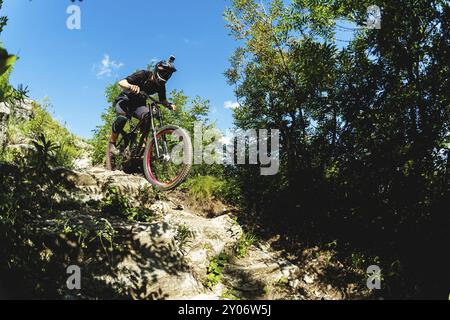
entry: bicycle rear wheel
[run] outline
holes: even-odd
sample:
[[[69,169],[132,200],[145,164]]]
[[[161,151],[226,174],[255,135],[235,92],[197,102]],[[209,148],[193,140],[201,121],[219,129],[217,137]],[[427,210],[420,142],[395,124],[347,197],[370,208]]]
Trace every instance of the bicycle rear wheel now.
[[[154,138],[148,143],[144,153],[143,163],[145,176],[149,182],[159,189],[165,191],[173,189],[182,183],[186,178],[192,166],[192,156],[193,158],[192,143],[189,134],[184,130],[177,126],[169,125],[160,129],[156,134],[156,140]]]

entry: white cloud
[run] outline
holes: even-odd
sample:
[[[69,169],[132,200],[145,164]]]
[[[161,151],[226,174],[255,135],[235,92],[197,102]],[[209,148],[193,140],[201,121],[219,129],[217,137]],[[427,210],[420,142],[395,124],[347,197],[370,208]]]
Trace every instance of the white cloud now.
[[[240,107],[240,104],[237,102],[229,101],[225,101],[224,104],[224,108],[227,109],[232,109],[232,110],[236,109]]]
[[[94,69],[96,73],[96,76],[98,79],[111,77],[115,76],[115,71],[116,71],[125,65],[123,63],[112,60],[108,54],[105,54],[102,60],[100,65],[94,65]]]

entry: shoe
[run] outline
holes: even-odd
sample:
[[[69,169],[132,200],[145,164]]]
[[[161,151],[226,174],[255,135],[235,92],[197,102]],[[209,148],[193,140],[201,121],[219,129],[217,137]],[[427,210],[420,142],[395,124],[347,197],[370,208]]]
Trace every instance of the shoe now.
[[[109,153],[112,155],[116,156],[120,155],[120,152],[116,147],[114,143],[110,142],[109,145]]]

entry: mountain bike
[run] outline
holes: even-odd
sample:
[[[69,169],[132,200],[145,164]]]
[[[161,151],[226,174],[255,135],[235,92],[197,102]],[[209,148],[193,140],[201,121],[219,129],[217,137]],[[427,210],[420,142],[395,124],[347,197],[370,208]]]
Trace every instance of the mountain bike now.
[[[115,155],[111,153],[109,143],[106,152],[106,161],[107,169],[112,171],[119,170],[129,173],[135,173],[143,170],[146,178],[150,183],[160,190],[165,191],[173,189],[180,185],[186,178],[192,166],[192,159],[193,155],[191,138],[185,130],[175,125],[164,125],[161,109],[162,104],[142,91],[140,95],[147,100],[151,100],[149,111],[136,125],[131,124],[128,132],[124,132],[120,135],[116,145],[119,154]]]

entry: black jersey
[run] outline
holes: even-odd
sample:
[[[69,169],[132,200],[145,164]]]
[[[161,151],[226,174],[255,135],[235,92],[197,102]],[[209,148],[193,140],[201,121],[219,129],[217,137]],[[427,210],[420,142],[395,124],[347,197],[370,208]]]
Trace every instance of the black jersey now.
[[[166,100],[166,91],[165,84],[160,84],[155,80],[153,80],[151,76],[153,72],[145,70],[141,70],[127,77],[126,79],[130,84],[134,85],[139,86],[140,90],[143,91],[149,95],[152,95],[158,93],[159,99],[161,101]],[[145,106],[146,100],[139,95],[134,94],[127,90],[123,90],[120,95],[116,99],[116,103],[120,101],[120,105],[129,110],[123,110],[129,112],[134,112],[138,107]]]

